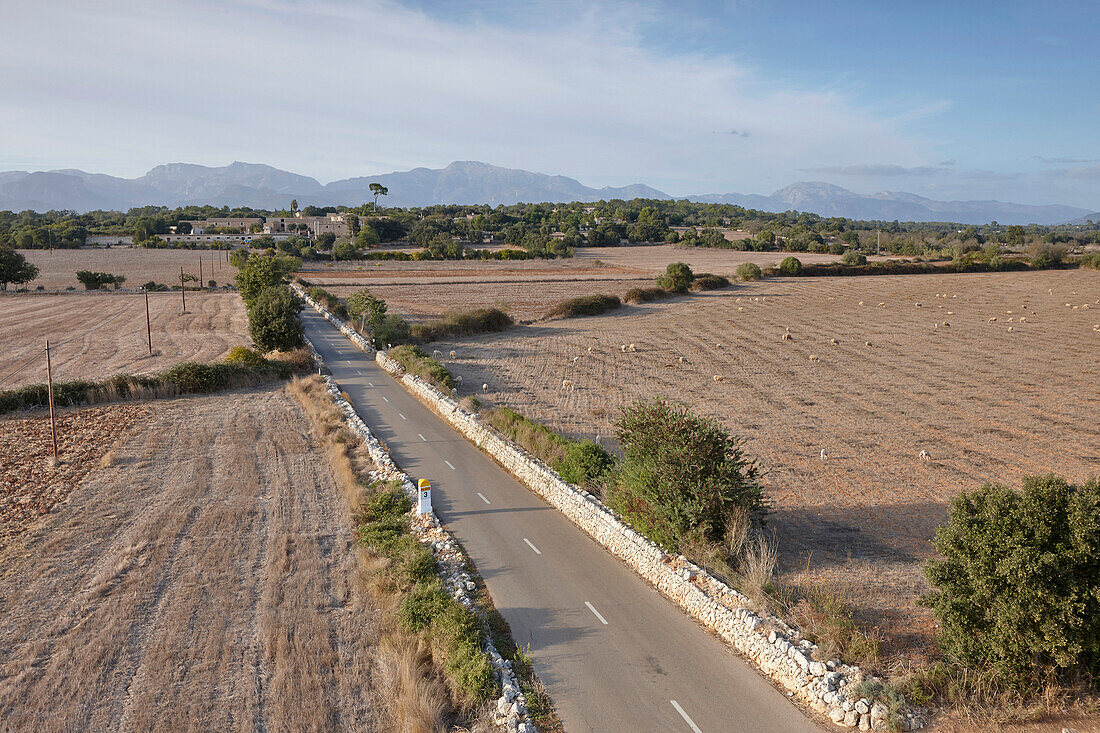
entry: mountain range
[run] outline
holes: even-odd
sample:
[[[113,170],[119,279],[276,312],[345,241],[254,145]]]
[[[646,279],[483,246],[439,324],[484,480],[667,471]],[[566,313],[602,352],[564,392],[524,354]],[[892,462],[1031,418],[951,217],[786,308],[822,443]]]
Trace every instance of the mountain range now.
[[[368,186],[375,181],[390,189],[384,204],[403,207],[439,204],[512,204],[522,202],[562,202],[636,198],[673,199],[668,194],[643,184],[597,188],[589,187],[572,178],[498,167],[475,161],[456,161],[441,169],[416,168],[412,170],[338,180],[324,185],[315,179],[265,165],[237,162],[221,167],[176,163],[157,166],[141,177],[130,179],[69,169],[33,172],[21,171],[0,172],[0,210],[22,211],[124,209],[149,205],[179,206],[184,205],[244,206],[266,209],[285,209],[293,198],[302,206],[358,205],[374,198]],[[768,195],[729,193],[686,196],[692,202],[725,203],[772,212],[793,210],[864,220],[939,221],[979,224],[995,221],[1005,224],[1054,224],[1100,218],[1100,214],[1079,207],[1056,205],[1037,206],[995,201],[939,201],[904,192],[885,192],[863,195],[823,182],[799,182]]]

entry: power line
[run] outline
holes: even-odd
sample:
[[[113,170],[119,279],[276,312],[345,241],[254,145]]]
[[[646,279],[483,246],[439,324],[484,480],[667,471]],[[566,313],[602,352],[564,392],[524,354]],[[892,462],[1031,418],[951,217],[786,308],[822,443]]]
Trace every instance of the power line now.
[[[1,386],[28,367],[32,362],[45,352],[44,347],[33,354],[20,366],[0,379],[0,386]]]

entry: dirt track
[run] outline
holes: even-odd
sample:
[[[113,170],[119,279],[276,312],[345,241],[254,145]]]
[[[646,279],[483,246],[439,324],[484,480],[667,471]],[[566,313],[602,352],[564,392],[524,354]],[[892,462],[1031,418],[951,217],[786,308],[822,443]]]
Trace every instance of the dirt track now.
[[[357,569],[347,513],[326,463],[312,452],[308,426],[298,407],[279,389],[157,403],[156,415],[143,430],[131,430],[114,452],[115,466],[95,470],[72,494],[69,504],[46,516],[0,554],[0,730],[332,730],[386,730],[387,683],[373,666],[376,631],[371,611],[356,599]]]

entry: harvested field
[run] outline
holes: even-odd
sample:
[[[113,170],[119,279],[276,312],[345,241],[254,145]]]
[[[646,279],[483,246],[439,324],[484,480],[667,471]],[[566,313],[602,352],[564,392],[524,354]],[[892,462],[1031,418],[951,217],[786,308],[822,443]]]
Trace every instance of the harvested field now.
[[[219,285],[231,283],[237,271],[226,261],[226,251],[186,250],[163,250],[126,246],[99,248],[43,250],[19,250],[28,260],[40,269],[39,277],[27,285],[31,290],[40,285],[49,290],[65,289],[70,286],[83,290],[75,275],[76,271],[87,270],[126,276],[125,288],[137,288],[151,280],[168,285],[178,284],[181,266],[187,274],[199,276],[199,259],[203,262],[203,282],[214,279]]]
[[[0,420],[0,550],[41,516],[49,513],[60,503],[65,502],[76,486],[103,458],[116,438],[137,421],[145,421],[152,413],[150,406],[127,404],[58,412],[57,419],[59,464],[54,466],[49,415]]]
[[[20,294],[0,296],[0,309],[4,316],[0,324],[0,341],[5,345],[0,354],[0,388],[6,389],[46,381],[45,358],[7,380],[6,376],[43,349],[45,338],[50,338],[54,380],[102,379],[118,373],[145,374],[162,370],[186,360],[211,361],[221,358],[234,346],[249,344],[246,311],[237,293],[187,293],[187,314],[181,315],[180,292],[149,294],[153,355],[148,356],[144,296],[139,293]]]
[[[574,259],[578,264],[591,263],[598,260],[610,267],[628,267],[654,275],[663,273],[667,264],[678,261],[687,263],[695,272],[707,272],[729,277],[735,275],[737,266],[746,262],[753,262],[763,268],[776,266],[788,256],[795,256],[805,264],[830,263],[840,261],[840,256],[828,254],[777,252],[757,252],[672,245],[653,246],[627,246],[600,248],[581,248],[577,250]]]
[[[786,577],[798,581],[824,580],[844,590],[864,618],[889,636],[888,651],[929,651],[931,617],[914,602],[927,589],[919,567],[932,551],[929,541],[951,498],[991,480],[1018,487],[1023,475],[1055,471],[1079,482],[1100,471],[1100,272],[1071,271],[836,278],[777,279],[686,297],[666,304],[623,308],[605,316],[551,322],[436,346],[445,353],[454,348],[460,357],[446,365],[470,387],[489,384],[488,398],[572,435],[606,439],[621,408],[633,400],[660,395],[687,403],[747,438],[747,450],[764,465]],[[637,353],[622,353],[621,345],[636,343]],[[820,448],[828,448],[830,459],[819,460]],[[566,377],[576,389],[562,391]]]
[[[113,466],[95,469],[72,493],[68,503],[27,530],[0,553],[0,715],[5,730],[280,730],[393,730],[387,713],[391,681],[378,669],[373,650],[378,636],[372,609],[363,603],[349,514],[326,461],[319,459],[307,421],[298,406],[280,388],[160,402],[140,428],[131,428],[113,452]]]

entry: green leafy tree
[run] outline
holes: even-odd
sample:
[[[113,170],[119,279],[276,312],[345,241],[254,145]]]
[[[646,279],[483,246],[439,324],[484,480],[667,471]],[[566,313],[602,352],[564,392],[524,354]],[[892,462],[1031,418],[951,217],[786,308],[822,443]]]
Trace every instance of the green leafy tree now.
[[[796,276],[800,274],[802,270],[802,262],[796,258],[792,256],[784,259],[779,266],[780,273],[787,276]]]
[[[24,284],[37,277],[39,273],[39,268],[28,262],[23,254],[7,247],[0,247],[0,291],[6,291],[10,282],[19,285]]]
[[[336,235],[331,232],[325,232],[316,237],[316,243],[317,249],[324,250],[330,249],[334,244],[336,240]]]
[[[301,300],[294,295],[288,287],[279,285],[263,289],[248,309],[249,325],[249,333],[258,350],[265,352],[276,350],[286,351],[303,345],[303,327],[299,318],[299,314],[303,307]]]
[[[620,470],[609,492],[610,503],[653,540],[669,548],[678,548],[682,539],[699,528],[708,540],[721,541],[732,516],[740,510],[765,511],[766,503],[756,464],[743,454],[740,439],[732,435],[714,419],[693,414],[686,407],[655,398],[651,401],[639,401],[626,408],[615,424],[615,433],[624,455]]]
[[[239,268],[235,281],[243,301],[249,309],[264,290],[287,282],[289,274],[300,268],[301,260],[296,257],[273,255],[254,255],[245,260]]]
[[[297,212],[299,206],[297,200],[293,198],[290,204],[291,208],[291,212]]]
[[[665,274],[657,279],[657,283],[658,287],[675,292],[683,293],[689,289],[694,279],[694,274],[689,266],[686,263],[680,262],[668,264]]]
[[[380,325],[386,316],[387,306],[385,301],[372,295],[369,291],[364,289],[349,296],[346,300],[346,306],[349,316],[357,322],[363,322],[372,327]]]
[[[82,270],[75,273],[79,282],[84,285],[86,290],[96,290],[101,289],[103,285],[114,284],[116,289],[126,280],[125,276],[111,274],[104,272],[97,272]]]
[[[340,241],[332,248],[332,259],[345,261],[358,259],[362,256],[356,245],[348,241]]]
[[[972,493],[964,493],[952,502],[947,523],[938,530],[933,542],[941,557],[928,563],[925,572],[934,589],[925,599],[939,622],[938,641],[946,656],[965,665],[991,668],[1019,688],[1031,686],[1053,674],[1065,678],[1085,672],[1095,680],[1100,671],[1100,481],[1096,477],[1078,487],[1052,474],[1025,478],[1022,493],[991,483]]]
[[[370,224],[362,227],[355,238],[356,245],[362,248],[371,248],[379,245],[381,240],[376,230]]]

